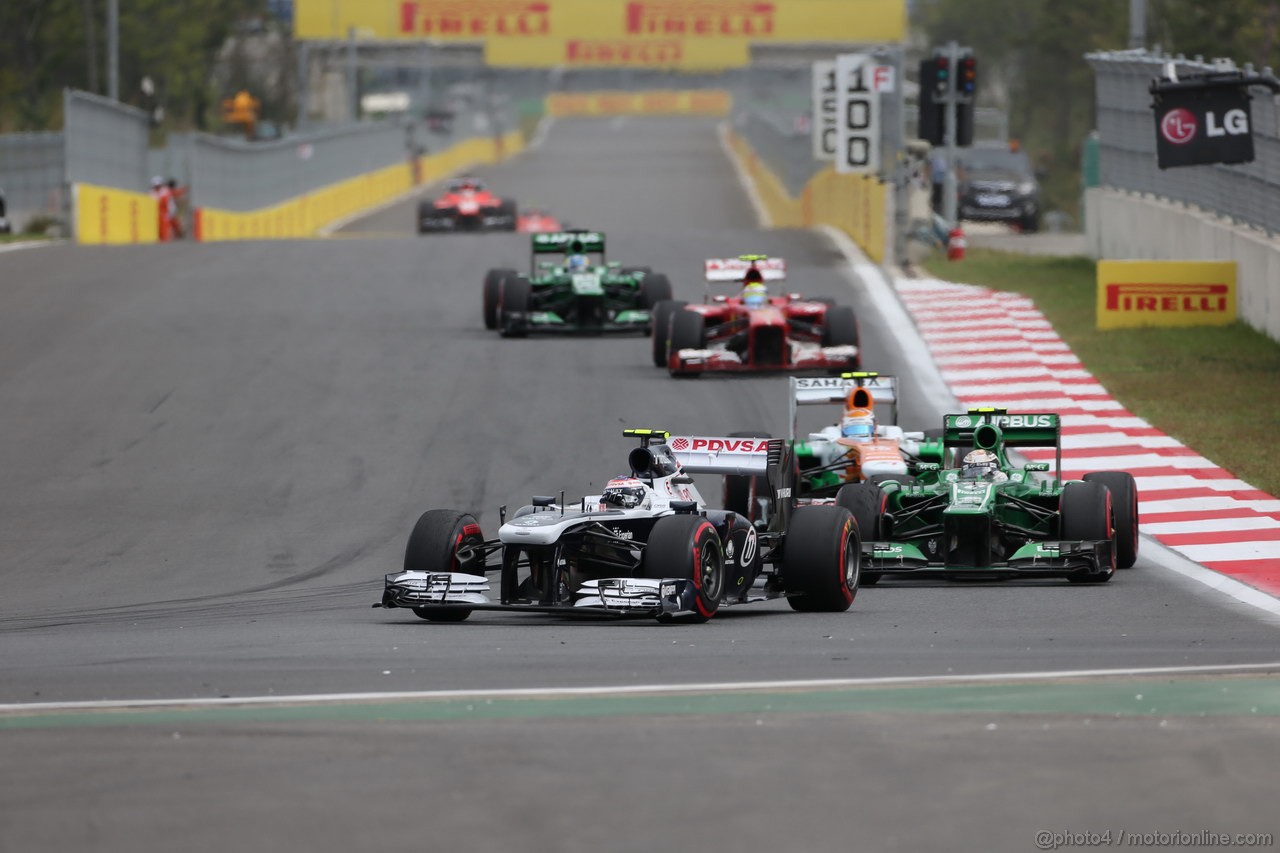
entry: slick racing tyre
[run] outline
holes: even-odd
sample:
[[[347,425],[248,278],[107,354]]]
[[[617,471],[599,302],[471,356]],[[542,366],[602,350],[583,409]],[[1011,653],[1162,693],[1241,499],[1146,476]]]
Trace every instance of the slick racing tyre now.
[[[756,521],[759,515],[758,497],[770,497],[767,477],[760,475],[748,475],[726,474],[723,478],[723,508],[732,511],[752,522]],[[771,434],[758,431],[740,431],[728,433],[730,437],[772,438]]]
[[[500,297],[498,313],[499,332],[504,337],[525,337],[528,333],[528,314],[531,291],[531,284],[526,277],[517,275],[505,278],[500,288]]]
[[[653,527],[646,545],[639,576],[654,579],[671,578],[692,580],[697,591],[692,621],[704,622],[713,617],[717,611],[724,587],[724,559],[720,539],[713,524],[703,516],[681,514],[659,518]]]
[[[640,282],[638,304],[641,309],[650,309],[663,301],[671,301],[673,296],[671,284],[667,276],[660,273],[645,274],[647,276]]]
[[[1139,512],[1136,482],[1130,473],[1118,471],[1086,473],[1082,479],[1086,482],[1103,483],[1110,492],[1114,518],[1117,567],[1121,569],[1131,568],[1136,562],[1139,546]]]
[[[787,530],[783,560],[784,580],[788,603],[795,610],[805,612],[842,612],[848,610],[856,596],[860,581],[860,540],[855,520],[845,507],[831,505],[809,505],[795,508]]]
[[[682,311],[687,303],[674,300],[666,300],[655,303],[651,311],[652,342],[651,342],[653,363],[657,367],[664,367],[668,365],[671,319],[675,312]]]
[[[857,346],[859,342],[859,332],[856,316],[850,306],[837,305],[828,309],[826,313],[823,335],[823,346]]]
[[[480,550],[471,550],[484,542],[480,526],[472,515],[454,510],[431,510],[422,514],[413,529],[405,551],[404,571],[442,572],[484,575],[484,565]],[[413,612],[422,619],[439,622],[457,622],[465,620],[472,612],[471,608],[453,607],[414,607]]]
[[[501,296],[501,290],[504,279],[517,275],[516,271],[509,269],[492,269],[487,273],[484,281],[483,304],[483,313],[485,328],[491,330],[498,328],[498,309]]]
[[[845,485],[836,494],[836,505],[848,509],[858,526],[860,541],[884,541],[884,516],[887,511],[888,496],[877,483],[864,482]],[[882,577],[880,572],[864,571],[861,575],[860,585],[876,585]]]
[[[1114,575],[1117,555],[1112,528],[1113,512],[1110,493],[1104,483],[1096,482],[1069,482],[1064,486],[1060,501],[1060,538],[1064,541],[1083,541],[1112,540],[1112,557],[1110,565],[1104,568],[1103,572],[1097,574],[1081,571],[1067,577],[1072,583],[1106,583]]]
[[[706,349],[706,327],[702,315],[691,311],[681,310],[671,316],[669,352],[673,353],[685,349]],[[698,375],[697,371],[688,373],[674,369],[670,371],[673,376]]]
[[[498,209],[498,215],[503,217],[503,223],[499,229],[513,232],[517,230],[517,221],[518,213],[516,201],[512,199],[508,199],[501,202]]]

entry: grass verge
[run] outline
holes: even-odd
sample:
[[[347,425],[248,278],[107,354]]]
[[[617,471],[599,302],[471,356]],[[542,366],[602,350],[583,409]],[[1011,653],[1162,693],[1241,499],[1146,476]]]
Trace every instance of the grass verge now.
[[[1095,326],[1096,264],[1089,258],[1036,257],[981,249],[969,251],[965,261],[951,262],[934,256],[923,264],[934,277],[1023,294],[1031,299],[1087,368],[1124,407],[1237,476],[1272,495],[1280,495],[1280,455],[1274,452],[1280,432],[1280,344],[1241,322],[1225,327],[1151,328],[1098,331]]]

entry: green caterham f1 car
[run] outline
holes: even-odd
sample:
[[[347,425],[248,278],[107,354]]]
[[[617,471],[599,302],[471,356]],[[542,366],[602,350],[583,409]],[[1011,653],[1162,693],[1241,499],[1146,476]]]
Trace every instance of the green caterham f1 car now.
[[[837,494],[835,502],[849,509],[859,523],[863,542],[863,583],[877,583],[883,575],[943,577],[951,579],[1063,578],[1076,583],[1102,583],[1110,580],[1117,568],[1130,568],[1136,561],[1139,540],[1137,487],[1131,474],[1120,471],[1091,472],[1078,481],[1060,481],[1047,462],[1013,463],[1007,452],[1020,447],[1056,447],[1056,472],[1061,470],[1061,427],[1059,415],[1047,413],[1011,414],[1002,409],[973,409],[966,413],[945,415],[938,463],[918,462],[912,475],[844,485]]]
[[[596,231],[576,230],[532,235],[531,272],[527,276],[510,269],[491,269],[484,281],[483,315],[486,328],[498,330],[503,337],[522,337],[532,333],[577,333],[596,334],[622,332],[648,334],[651,329],[650,307],[673,296],[669,278],[646,267],[625,267],[605,259],[605,235]],[[560,261],[540,261],[540,255],[562,254]]]

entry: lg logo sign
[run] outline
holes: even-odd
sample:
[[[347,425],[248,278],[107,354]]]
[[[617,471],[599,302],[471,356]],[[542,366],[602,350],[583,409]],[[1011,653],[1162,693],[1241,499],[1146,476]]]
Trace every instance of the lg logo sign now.
[[[1189,110],[1182,108],[1177,108],[1168,112],[1164,117],[1161,123],[1161,132],[1168,141],[1174,144],[1180,145],[1188,143],[1195,137],[1197,130],[1197,125],[1195,117]]]
[[[1149,90],[1155,97],[1153,103],[1157,162],[1160,169],[1220,163],[1227,164],[1251,162],[1254,158],[1250,110],[1249,81],[1241,74],[1229,75],[1205,75],[1192,79],[1165,79],[1153,81]]]
[[[1167,112],[1161,122],[1161,132],[1166,140],[1176,145],[1183,145],[1192,141],[1197,135],[1198,125],[1195,115],[1185,108],[1177,108]],[[1216,114],[1208,111],[1205,116],[1206,136],[1211,138],[1231,135],[1236,136],[1250,134],[1249,117],[1243,109],[1227,110],[1220,123]]]

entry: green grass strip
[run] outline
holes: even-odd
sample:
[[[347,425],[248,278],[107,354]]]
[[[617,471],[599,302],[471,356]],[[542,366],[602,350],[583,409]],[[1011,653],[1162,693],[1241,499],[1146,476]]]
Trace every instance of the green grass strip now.
[[[762,692],[714,692],[682,694],[426,700],[330,703],[307,705],[235,706],[123,711],[48,711],[29,714],[10,712],[0,718],[0,729],[71,728],[107,726],[185,726],[248,723],[301,722],[441,722],[471,720],[536,720],[667,715],[721,716],[728,715],[914,713],[1061,714],[1100,716],[1280,716],[1280,677],[1235,677],[1221,679],[1131,680],[973,685],[967,684]]]

